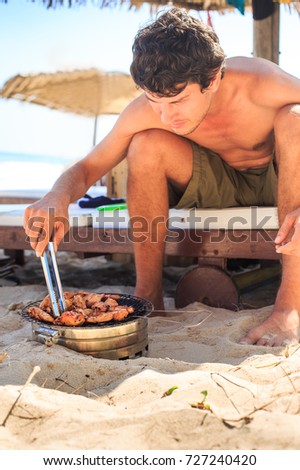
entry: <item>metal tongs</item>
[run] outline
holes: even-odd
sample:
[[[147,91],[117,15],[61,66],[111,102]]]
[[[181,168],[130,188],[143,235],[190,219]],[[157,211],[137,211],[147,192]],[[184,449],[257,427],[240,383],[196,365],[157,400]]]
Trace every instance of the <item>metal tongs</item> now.
[[[65,312],[66,308],[65,301],[60,279],[53,242],[49,242],[47,247],[44,252],[41,258],[41,261],[48,290],[49,295],[52,307],[54,317],[59,317],[64,310]]]

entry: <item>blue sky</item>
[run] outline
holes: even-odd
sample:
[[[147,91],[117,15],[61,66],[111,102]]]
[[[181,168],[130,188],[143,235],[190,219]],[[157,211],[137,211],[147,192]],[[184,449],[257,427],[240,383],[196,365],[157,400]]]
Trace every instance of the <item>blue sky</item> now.
[[[138,28],[146,24],[151,18],[150,7],[145,4],[139,11],[129,10],[127,6],[102,9],[92,5],[70,9],[64,7],[49,11],[37,1],[33,3],[27,0],[9,0],[8,4],[0,3],[0,86],[13,75],[20,73],[26,74],[52,71],[94,67],[104,70],[128,72],[131,60],[131,45]],[[93,136],[93,120],[12,100],[0,100],[0,118],[1,128],[0,151],[53,155],[60,155],[75,159],[82,157],[90,150]],[[253,31],[252,13],[248,12],[243,16],[237,11],[223,15],[216,12],[211,13],[212,21],[227,56],[241,55],[252,56]],[[300,77],[300,65],[299,60],[300,18],[296,12],[291,13],[282,5],[281,11],[280,64],[286,71]],[[115,117],[104,117],[99,120],[98,133],[100,139],[113,125]],[[203,20],[207,20],[207,12],[193,13]]]

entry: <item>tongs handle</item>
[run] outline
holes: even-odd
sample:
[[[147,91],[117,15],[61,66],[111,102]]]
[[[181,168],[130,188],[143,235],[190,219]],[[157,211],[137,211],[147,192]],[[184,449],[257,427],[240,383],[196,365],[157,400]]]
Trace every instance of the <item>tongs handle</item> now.
[[[41,258],[42,265],[44,273],[49,295],[52,306],[53,314],[55,317],[59,317],[62,312],[66,310],[65,301],[60,279],[53,242],[49,242],[48,245]]]

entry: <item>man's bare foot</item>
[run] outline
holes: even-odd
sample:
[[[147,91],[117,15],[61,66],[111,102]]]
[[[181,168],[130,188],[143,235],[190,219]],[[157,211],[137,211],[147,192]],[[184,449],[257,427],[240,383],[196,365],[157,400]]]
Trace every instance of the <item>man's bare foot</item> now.
[[[241,339],[240,343],[245,344],[254,344],[268,346],[284,346],[288,344],[298,344],[300,339],[300,293],[298,285],[300,272],[300,267],[297,259],[296,268],[293,265],[294,260],[289,258],[284,266],[288,266],[283,273],[282,280],[271,315],[260,325],[252,329],[245,337]],[[291,266],[288,265],[290,262]]]
[[[275,347],[276,346],[284,346],[290,344],[298,344],[300,337],[300,318],[299,311],[295,309],[279,309],[276,304],[269,318],[260,325],[252,329],[245,337],[240,340],[240,344],[252,344]]]

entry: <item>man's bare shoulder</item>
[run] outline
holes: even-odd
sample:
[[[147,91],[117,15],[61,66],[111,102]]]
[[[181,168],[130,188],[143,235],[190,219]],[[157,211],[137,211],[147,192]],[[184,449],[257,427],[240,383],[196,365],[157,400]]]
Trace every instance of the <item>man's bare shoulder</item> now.
[[[280,77],[286,79],[293,79],[297,82],[300,79],[291,75],[286,72],[276,64],[266,59],[257,57],[245,57],[239,56],[226,59],[226,71],[229,73],[237,73],[235,74],[243,73],[248,74],[251,76],[260,76],[264,78],[271,76],[275,79]]]
[[[274,66],[275,64],[265,59],[256,57],[237,56],[231,57],[226,59],[225,64],[226,62],[226,70],[239,72],[260,73],[265,72]]]
[[[286,72],[276,64],[268,60],[261,58],[237,57],[233,57],[226,60],[225,76],[228,82],[236,85],[238,89],[246,89],[254,102],[258,103],[262,105],[279,107],[289,103],[300,103],[300,79]]]
[[[142,91],[141,95],[134,99],[124,110],[121,114],[119,119],[119,123],[122,127],[127,128],[130,134],[134,134],[141,131],[154,128],[167,130],[166,126],[164,126],[160,119],[158,115],[154,113],[144,93]]]

